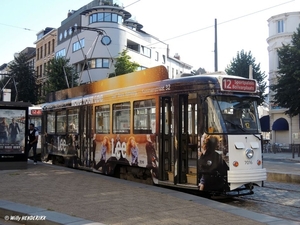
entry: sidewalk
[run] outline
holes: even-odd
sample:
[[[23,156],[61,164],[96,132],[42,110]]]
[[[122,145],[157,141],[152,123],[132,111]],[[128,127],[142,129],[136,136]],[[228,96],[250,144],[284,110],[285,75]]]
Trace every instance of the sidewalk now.
[[[0,171],[0,224],[14,224],[19,217],[22,224],[42,224],[94,225],[109,224],[118,225],[165,224],[176,225],[191,224],[204,225],[208,224],[255,225],[263,224],[274,225],[280,224],[290,225],[299,223],[256,213],[203,198],[155,186],[147,185],[114,178],[89,172],[41,163],[35,165],[29,160],[27,170],[8,170]],[[5,215],[9,219],[14,219],[14,221],[4,221]],[[22,217],[23,215],[40,216],[38,217]]]
[[[286,182],[291,183],[299,183],[300,185],[300,157],[298,157],[298,154],[295,154],[293,159],[291,151],[286,153],[264,153],[263,156],[264,161],[263,162],[263,166],[266,168],[268,176],[267,175],[267,180],[270,181]],[[290,162],[290,164],[286,164],[283,166],[282,162]]]

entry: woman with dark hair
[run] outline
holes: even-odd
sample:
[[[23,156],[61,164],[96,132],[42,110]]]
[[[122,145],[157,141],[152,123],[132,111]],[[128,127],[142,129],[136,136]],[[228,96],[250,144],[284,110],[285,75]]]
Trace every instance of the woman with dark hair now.
[[[158,178],[158,167],[157,163],[158,161],[155,149],[150,136],[148,133],[146,136],[147,140],[146,145],[147,163],[146,168],[147,168],[152,171],[152,176]]]
[[[1,118],[0,127],[0,142],[2,143],[6,143],[7,141],[8,134],[9,128],[9,127],[6,121],[6,118],[2,117],[4,118]]]
[[[199,187],[200,190],[214,190],[218,189],[219,186],[221,182],[219,174],[221,172],[222,168],[222,156],[214,150],[218,149],[218,148],[220,140],[217,136],[213,135],[206,135],[204,138],[203,143],[202,150],[200,153],[200,158],[198,162],[199,164],[199,171],[202,176],[200,180]]]

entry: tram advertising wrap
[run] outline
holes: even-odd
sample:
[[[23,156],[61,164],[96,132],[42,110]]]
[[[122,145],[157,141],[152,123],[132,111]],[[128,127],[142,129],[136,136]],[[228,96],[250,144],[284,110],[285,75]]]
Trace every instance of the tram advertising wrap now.
[[[99,173],[114,175],[129,180],[137,179],[150,181],[155,184],[177,187],[224,195],[238,195],[252,194],[254,186],[261,186],[266,177],[266,170],[262,166],[262,154],[261,131],[257,109],[258,89],[256,80],[223,74],[207,74],[169,79],[168,72],[164,66],[159,66],[152,68],[102,80],[49,94],[46,102],[42,107],[42,158],[56,164],[93,171]]]

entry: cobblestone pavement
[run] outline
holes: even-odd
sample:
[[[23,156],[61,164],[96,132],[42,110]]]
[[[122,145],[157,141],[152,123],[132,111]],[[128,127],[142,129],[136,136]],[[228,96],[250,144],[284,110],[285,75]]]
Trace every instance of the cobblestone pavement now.
[[[227,204],[238,207],[246,209],[254,212],[261,213],[276,217],[281,218],[287,219],[300,222],[300,184],[296,184],[275,182],[265,182],[263,187],[254,187],[254,194],[249,196],[245,196],[237,198],[231,201],[227,201]]]

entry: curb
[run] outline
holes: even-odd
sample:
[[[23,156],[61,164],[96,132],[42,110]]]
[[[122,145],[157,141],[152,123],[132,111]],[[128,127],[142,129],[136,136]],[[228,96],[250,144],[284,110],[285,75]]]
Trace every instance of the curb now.
[[[274,182],[274,181],[278,182],[291,183],[295,183],[299,184],[300,182],[300,175],[296,174],[290,174],[274,172],[267,172],[267,181],[269,181]]]
[[[64,214],[40,208],[30,206],[22,204],[12,202],[4,200],[0,200],[0,217],[4,219],[9,222],[9,221],[29,225],[104,225],[104,224],[91,221],[76,217],[71,216]]]

